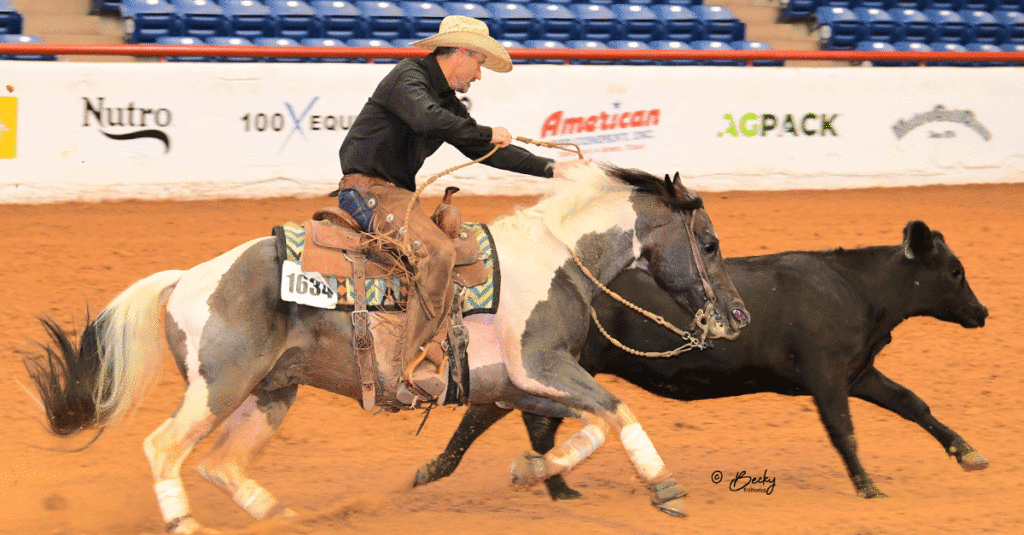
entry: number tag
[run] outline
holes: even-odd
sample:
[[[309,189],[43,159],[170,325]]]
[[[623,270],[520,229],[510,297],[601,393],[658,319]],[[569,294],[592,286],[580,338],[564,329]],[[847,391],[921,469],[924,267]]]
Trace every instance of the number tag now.
[[[321,308],[332,309],[336,308],[338,297],[335,280],[333,286],[320,273],[310,272],[303,272],[299,264],[289,260],[284,260],[282,267],[281,298],[285,301]]]

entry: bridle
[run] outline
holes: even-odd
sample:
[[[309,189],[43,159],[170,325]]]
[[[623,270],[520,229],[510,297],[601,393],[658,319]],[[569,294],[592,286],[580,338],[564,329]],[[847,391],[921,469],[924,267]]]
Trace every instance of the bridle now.
[[[706,271],[693,230],[694,222],[696,218],[696,210],[691,210],[689,218],[685,226],[691,250],[707,299],[704,305],[695,312],[690,332],[680,329],[663,318],[630,302],[601,283],[582,262],[573,250],[569,249],[570,254],[579,268],[600,290],[628,308],[644,316],[679,336],[682,340],[682,345],[670,351],[654,352],[644,352],[630,348],[612,336],[602,325],[594,308],[590,305],[590,315],[598,329],[607,340],[620,349],[634,355],[646,357],[670,357],[696,349],[703,350],[711,346],[708,338],[711,322],[713,318],[716,298]]]

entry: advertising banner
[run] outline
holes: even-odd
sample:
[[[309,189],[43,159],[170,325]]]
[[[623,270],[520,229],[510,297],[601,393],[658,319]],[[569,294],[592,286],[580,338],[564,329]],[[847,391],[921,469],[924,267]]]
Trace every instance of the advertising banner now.
[[[1024,181],[1024,147],[1016,139],[1024,117],[1024,70],[1017,68],[740,68],[639,66],[517,65],[510,74],[486,72],[462,98],[480,124],[506,127],[514,134],[544,141],[576,143],[589,159],[661,174],[680,172],[688,185],[704,191],[858,187]],[[0,202],[24,203],[125,198],[209,198],[325,194],[335,188],[341,173],[336,152],[357,113],[392,64],[6,62],[0,80]],[[435,194],[451,183],[478,194],[543,193],[552,182],[473,164],[437,181]],[[469,159],[447,145],[425,163],[420,181]],[[575,158],[571,152],[528,146],[534,152],[559,159]]]

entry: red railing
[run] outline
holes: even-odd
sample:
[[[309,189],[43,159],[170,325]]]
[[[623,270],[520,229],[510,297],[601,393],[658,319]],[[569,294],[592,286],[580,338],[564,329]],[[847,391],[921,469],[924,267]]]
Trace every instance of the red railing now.
[[[528,60],[545,59],[558,59],[568,63],[573,60],[734,60],[744,61],[749,65],[756,60],[797,60],[854,62],[865,61],[914,62],[922,65],[938,62],[985,62],[1024,63],[1024,52],[977,52],[843,51],[783,50],[635,50],[521,49],[508,49],[511,58]],[[150,57],[183,56],[281,58],[365,58],[369,59],[419,57],[425,54],[424,50],[413,48],[353,47],[292,47],[126,44],[75,44],[17,43],[13,44],[0,44],[0,55],[96,55]]]

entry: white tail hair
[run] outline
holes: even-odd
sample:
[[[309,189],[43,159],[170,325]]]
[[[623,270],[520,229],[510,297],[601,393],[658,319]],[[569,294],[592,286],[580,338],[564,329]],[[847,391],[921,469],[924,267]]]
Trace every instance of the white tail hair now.
[[[167,297],[165,291],[174,286],[185,272],[181,270],[168,270],[151,275],[136,282],[111,301],[96,319],[96,335],[100,364],[94,395],[97,417],[102,422],[117,421],[144,399],[160,374],[162,368],[163,344],[162,309]]]

